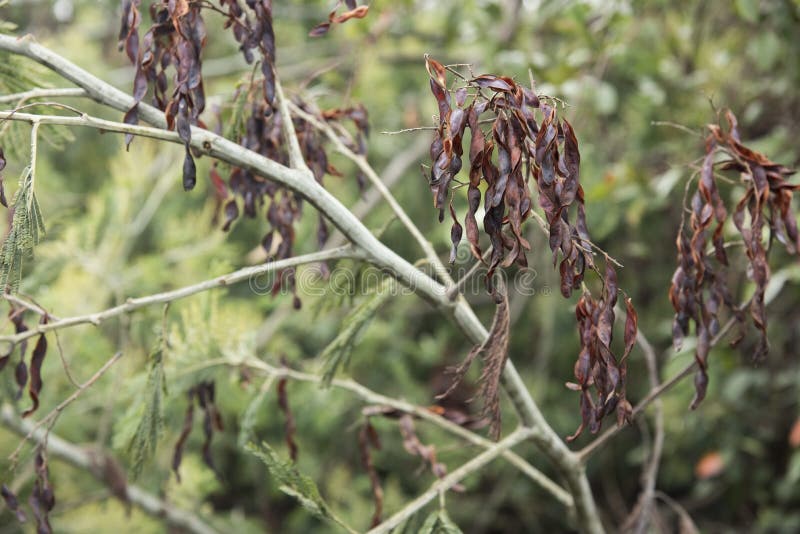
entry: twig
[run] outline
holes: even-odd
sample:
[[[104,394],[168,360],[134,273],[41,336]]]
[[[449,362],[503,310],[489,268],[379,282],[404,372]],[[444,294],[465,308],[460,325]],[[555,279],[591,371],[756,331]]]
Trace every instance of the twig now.
[[[520,427],[505,438],[436,482],[425,492],[409,503],[405,507],[372,530],[367,534],[386,534],[416,513],[443,492],[447,491],[467,476],[477,471],[500,455],[506,450],[531,437],[537,431],[526,427]]]
[[[407,128],[393,131],[383,131],[379,133],[386,135],[397,135],[407,133],[411,133],[421,131],[434,131],[438,130],[438,127],[432,126],[422,126],[418,127]]]
[[[481,266],[485,266],[487,261],[491,254],[493,249],[492,249],[491,245],[484,253],[481,259],[475,261],[471,268],[458,280],[449,288],[446,295],[448,299],[452,300],[457,297],[465,283],[479,270]]]
[[[4,405],[0,411],[0,420],[6,428],[21,436],[30,434],[32,439],[38,443],[45,444],[49,454],[79,469],[90,472],[98,481],[105,484],[109,483],[104,470],[98,468],[98,460],[110,461],[111,455],[104,451],[90,452],[64,440],[58,436],[51,433],[47,436],[43,429],[34,430],[32,423],[19,419],[10,405]],[[198,534],[215,534],[217,531],[209,525],[208,521],[200,518],[190,512],[177,507],[135,485],[127,485],[126,494],[128,501],[149,515],[166,521],[169,525]]]
[[[198,283],[173,290],[142,297],[129,299],[124,303],[102,311],[86,315],[69,317],[44,324],[40,324],[26,331],[13,335],[0,336],[0,341],[15,345],[23,340],[45,332],[88,323],[97,325],[110,318],[129,313],[143,307],[175,301],[213,288],[224,287],[270,272],[299,265],[332,259],[362,257],[362,253],[356,248],[349,246],[345,246],[340,248],[303,255],[260,265],[248,267]]]
[[[387,189],[391,190],[404,176],[409,167],[415,164],[428,150],[430,142],[419,136],[412,145],[396,154],[384,168],[381,174],[382,181]],[[352,213],[362,220],[371,212],[383,197],[381,192],[377,188],[371,187],[351,209]],[[326,248],[330,248],[344,244],[346,240],[341,233],[337,232],[326,242]]]
[[[378,393],[353,380],[345,379],[333,379],[329,386],[350,392],[370,404],[387,406],[401,412],[411,414],[471,443],[487,449],[497,444],[454,423],[424,407]],[[245,366],[265,373],[272,379],[286,378],[299,382],[322,384],[322,378],[317,375],[294,370],[286,367],[277,367],[255,358],[248,358],[241,361],[232,360],[228,358],[211,359],[183,370],[180,374],[187,374],[218,365]],[[570,494],[523,458],[511,451],[504,451],[502,456],[567,507],[570,508],[575,504]]]
[[[58,405],[44,417],[34,424],[31,425],[31,429],[9,457],[11,463],[16,464],[20,452],[24,445],[42,425],[48,424],[44,436],[44,441],[47,441],[47,436],[57,420],[59,416],[67,406],[77,399],[83,392],[103,376],[108,369],[122,357],[122,352],[118,352],[110,359],[91,377],[68,397]]]
[[[44,308],[17,295],[10,293],[3,293],[2,298],[15,305],[33,312],[40,316],[45,316],[50,320],[57,320],[58,318],[47,312]]]
[[[76,117],[22,113],[13,111],[0,111],[0,120],[13,120],[26,122],[36,125],[41,124],[92,127],[104,131],[129,134],[182,144],[177,133],[157,128],[126,124],[93,117],[86,114]]]
[[[659,398],[654,401],[654,435],[651,453],[642,473],[642,490],[634,508],[625,522],[628,528],[623,528],[626,532],[631,531],[637,534],[644,534],[649,526],[659,466],[663,449],[664,435],[664,417],[662,400]],[[641,330],[638,330],[636,339],[645,357],[651,389],[659,388],[660,382],[657,358],[655,351]],[[622,317],[622,313],[618,313],[617,317]]]
[[[50,89],[44,88],[37,88],[28,91],[0,96],[0,104],[13,103],[21,103],[28,100],[36,98],[69,97],[85,97],[89,95],[83,88],[54,88]]]
[[[684,125],[677,123],[669,121],[651,121],[651,125],[656,126],[662,126],[671,127],[682,131],[690,134],[696,137],[702,137],[702,133],[692,129]]]
[[[331,126],[320,121],[312,115],[304,111],[292,103],[288,103],[293,113],[304,119],[326,135],[340,153],[354,162],[370,181],[375,189],[381,194],[397,217],[418,243],[433,267],[438,277],[446,286],[450,286],[453,282],[446,268],[433,247],[406,213],[363,155],[356,154],[344,143]]]
[[[288,146],[288,153],[291,168],[306,172],[309,176],[313,176],[310,169],[306,163],[301,150],[289,109],[289,103],[286,99],[280,82],[276,76],[275,83],[275,93],[276,100],[281,116],[281,123],[285,140]]]

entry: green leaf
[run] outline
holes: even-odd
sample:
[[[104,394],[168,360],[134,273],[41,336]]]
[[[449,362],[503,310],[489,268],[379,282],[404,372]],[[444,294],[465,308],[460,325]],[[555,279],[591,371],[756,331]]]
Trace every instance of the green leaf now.
[[[299,472],[294,465],[281,459],[275,451],[265,441],[258,445],[250,441],[244,448],[264,462],[270,473],[280,485],[280,490],[286,494],[294,498],[309,512],[317,518],[337,524],[349,532],[354,532],[351,528],[344,524],[332,511],[320,494],[316,485],[313,480]]]
[[[34,190],[33,177],[31,167],[26,167],[23,171],[13,202],[13,217],[11,227],[0,252],[0,287],[5,288],[12,292],[18,290],[21,279],[23,259],[33,255],[33,249],[40,241],[41,236],[45,233],[45,226],[39,205]]]
[[[159,348],[152,354],[151,358],[146,391],[146,403],[142,417],[128,446],[128,452],[132,463],[131,472],[134,479],[138,477],[145,463],[152,458],[155,453],[158,441],[164,426],[163,410],[164,398],[167,394],[163,363],[162,343],[159,343]]]
[[[388,277],[377,291],[360,303],[344,320],[340,332],[326,347],[320,355],[322,362],[322,382],[324,386],[329,386],[338,369],[348,365],[352,352],[361,334],[375,316],[379,308],[395,293],[396,283],[394,279]]]
[[[238,446],[245,447],[247,442],[253,434],[253,428],[255,427],[259,413],[263,411],[262,406],[273,380],[269,377],[260,390],[251,401],[248,405],[241,419],[240,426],[240,430],[238,436]]]
[[[433,512],[428,516],[420,529],[419,534],[462,534],[462,532],[458,526],[450,519],[445,509],[440,509],[440,510]]]

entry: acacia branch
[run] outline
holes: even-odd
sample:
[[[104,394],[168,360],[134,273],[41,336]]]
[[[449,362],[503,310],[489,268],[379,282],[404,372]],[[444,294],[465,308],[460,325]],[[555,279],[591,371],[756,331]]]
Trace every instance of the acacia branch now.
[[[82,324],[90,324],[97,325],[110,318],[129,313],[147,306],[167,303],[215,288],[224,287],[275,271],[308,263],[345,258],[358,258],[364,255],[350,245],[333,249],[299,256],[245,268],[201,282],[173,290],[137,298],[130,298],[124,303],[102,311],[84,315],[64,318],[44,324],[39,324],[25,331],[12,335],[0,336],[0,341],[15,345],[24,340],[42,333]]]
[[[288,149],[289,160],[291,168],[306,172],[309,176],[313,175],[304,158],[299,143],[289,109],[289,103],[284,95],[281,83],[276,76],[275,83],[275,97],[281,117],[281,124]]]
[[[21,436],[31,434],[31,438],[38,443],[45,445],[49,454],[81,470],[88,471],[99,481],[110,486],[112,481],[108,479],[104,464],[114,461],[108,452],[102,451],[90,451],[77,446],[43,429],[34,429],[34,425],[27,421],[19,419],[10,405],[4,405],[0,411],[0,420],[4,427]],[[215,534],[217,531],[209,525],[207,521],[198,517],[190,512],[177,507],[135,485],[127,485],[125,489],[126,500],[147,514],[162,519],[172,526],[198,534]]]
[[[433,303],[450,315],[472,344],[480,344],[487,338],[488,332],[465,299],[460,296],[454,304],[445,296],[446,288],[421,271],[378,240],[367,227],[331,194],[306,173],[288,168],[209,131],[193,126],[191,130],[191,145],[194,149],[225,162],[269,179],[292,190],[305,198],[322,213],[353,243],[366,252],[369,261],[390,273],[405,285],[412,288],[421,296]],[[585,470],[577,455],[570,450],[545,419],[512,362],[509,358],[503,372],[503,386],[524,425],[539,429],[529,437],[553,462],[565,479],[574,498],[578,525],[584,532],[599,533],[603,532]],[[88,95],[100,103],[123,112],[127,111],[136,103],[133,97],[104,82],[61,56],[27,38],[18,39],[0,34],[0,49],[25,56],[45,66],[87,91]],[[166,128],[164,113],[140,101],[138,105],[139,118],[159,128]]]
[[[401,412],[411,414],[475,445],[488,449],[495,447],[495,443],[450,421],[426,408],[401,400],[380,394],[353,380],[345,379],[333,379],[329,386],[350,392],[368,403],[385,406]],[[198,367],[186,369],[185,373],[193,372],[199,369],[218,364],[233,365],[241,365],[264,372],[272,379],[288,378],[295,381],[322,384],[322,378],[317,375],[294,370],[284,367],[276,367],[256,358],[249,358],[241,362],[223,358],[202,363]],[[571,508],[574,504],[573,499],[569,493],[520,456],[509,450],[504,450],[502,456],[567,507]]]
[[[83,88],[36,88],[31,90],[7,95],[0,96],[0,104],[11,103],[18,103],[37,98],[83,97],[88,96],[88,94]]]
[[[179,144],[183,144],[177,133],[157,128],[126,124],[119,122],[111,121],[83,114],[77,117],[23,113],[10,110],[8,111],[0,111],[0,119],[27,122],[33,125],[43,124],[48,125],[77,126],[91,127],[103,131],[129,134],[141,137],[145,137]]]
[[[477,471],[512,447],[536,434],[537,430],[525,427],[520,427],[505,438],[436,482],[425,492],[409,503],[405,507],[372,530],[367,534],[386,534],[409,518],[442,493],[450,489],[467,476]]]

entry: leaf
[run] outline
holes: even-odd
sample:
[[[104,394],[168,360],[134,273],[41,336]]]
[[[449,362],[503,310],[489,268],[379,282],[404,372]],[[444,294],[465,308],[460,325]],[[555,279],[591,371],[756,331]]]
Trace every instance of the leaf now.
[[[186,442],[193,428],[194,416],[194,387],[187,392],[189,402],[185,413],[183,426],[177,442],[174,446],[172,464],[172,469],[175,475],[177,482],[180,483],[181,479],[179,469],[182,462],[183,452]]]
[[[150,366],[145,394],[144,411],[134,434],[128,446],[128,452],[132,463],[131,470],[132,478],[136,479],[141,472],[144,465],[154,454],[164,425],[163,410],[164,398],[166,394],[166,384],[163,365],[163,356],[162,347],[161,346],[150,356]]]
[[[446,89],[447,84],[446,79],[445,69],[443,65],[437,61],[429,57],[425,57],[426,68],[431,79],[439,88],[447,90]]]
[[[17,496],[4,484],[3,484],[0,492],[9,510],[13,511],[19,523],[23,523],[28,519],[20,506]]]
[[[190,191],[196,186],[196,167],[192,156],[187,146],[183,167],[183,187],[185,191]]]
[[[287,377],[278,381],[277,390],[277,397],[279,408],[284,415],[285,419],[285,439],[289,452],[291,461],[296,463],[298,454],[298,447],[295,439],[296,427],[295,420],[289,405],[286,389],[288,381]]]
[[[22,413],[22,418],[26,418],[37,410],[39,405],[39,396],[43,384],[41,377],[41,367],[47,352],[47,343],[45,335],[41,333],[31,356],[30,373],[29,395],[33,403],[32,407]]]
[[[387,278],[376,292],[366,297],[364,301],[346,316],[342,323],[340,332],[324,349],[319,358],[323,362],[322,381],[323,386],[329,386],[338,369],[348,364],[354,347],[360,335],[376,315],[379,308],[395,294],[396,284],[394,278]]]
[[[45,234],[45,228],[38,202],[34,191],[31,167],[26,167],[23,171],[20,181],[20,185],[13,201],[13,217],[10,229],[0,252],[0,288],[12,292],[17,290],[21,280],[23,259],[32,256],[34,247],[40,242],[41,235]]]
[[[260,445],[250,442],[245,446],[246,450],[263,461],[272,476],[280,486],[281,491],[294,498],[309,512],[316,517],[340,525],[352,532],[332,511],[320,494],[316,485],[313,480],[299,472],[294,465],[281,459],[275,451],[264,441]]]
[[[421,527],[418,534],[462,534],[461,530],[449,517],[445,509],[440,509],[430,514]]]
[[[420,441],[419,437],[417,436],[412,416],[406,413],[400,417],[399,423],[399,427],[403,440],[403,447],[408,453],[422,458],[429,466],[431,471],[436,477],[441,479],[446,476],[447,472],[446,465],[437,460],[435,445],[426,445]],[[461,486],[454,486],[454,489],[458,488],[462,490]]]
[[[358,434],[358,444],[362,466],[366,469],[370,480],[373,495],[374,509],[370,527],[373,528],[380,524],[383,506],[384,494],[381,485],[379,476],[375,468],[371,452],[371,448],[380,449],[381,447],[378,435],[375,429],[367,419]]]
[[[461,364],[451,371],[454,376],[452,383],[444,393],[436,397],[440,399],[449,396],[463,380],[472,363],[478,356],[482,357],[483,367],[479,382],[479,395],[483,401],[483,406],[481,418],[488,417],[490,421],[490,438],[498,439],[501,429],[501,417],[499,392],[502,373],[508,356],[508,348],[510,321],[507,296],[505,286],[500,282],[493,288],[492,292],[496,305],[495,315],[487,337],[481,344],[474,346]]]

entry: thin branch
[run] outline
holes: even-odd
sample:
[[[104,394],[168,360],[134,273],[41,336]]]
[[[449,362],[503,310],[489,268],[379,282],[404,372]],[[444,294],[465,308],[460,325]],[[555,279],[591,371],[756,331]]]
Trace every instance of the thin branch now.
[[[536,430],[524,427],[520,427],[505,438],[436,482],[425,492],[409,503],[405,507],[372,530],[367,534],[386,534],[412,516],[442,493],[450,489],[466,477],[479,470],[507,450],[535,434]]]
[[[13,110],[9,111],[0,111],[0,120],[13,120],[27,122],[34,125],[43,124],[48,125],[79,126],[90,127],[104,131],[129,134],[171,142],[178,144],[184,144],[177,133],[157,128],[126,124],[93,117],[86,114],[76,117],[22,113]]]
[[[31,425],[31,429],[9,457],[11,463],[16,464],[20,452],[24,445],[41,426],[48,425],[44,435],[44,441],[47,442],[47,436],[60,415],[66,407],[77,399],[85,390],[91,386],[104,375],[107,370],[123,356],[122,352],[118,352],[110,359],[91,377],[68,397],[54,408],[51,412],[34,424]]]
[[[21,103],[28,100],[36,98],[80,97],[84,97],[88,96],[87,91],[81,88],[37,88],[28,91],[0,96],[0,104],[13,103]]]
[[[379,133],[386,135],[397,135],[407,133],[412,133],[422,131],[435,131],[439,128],[435,126],[422,126],[418,127],[414,127],[408,128],[392,131],[383,131]]]
[[[205,291],[215,288],[224,287],[274,271],[303,264],[342,258],[356,258],[364,256],[358,250],[350,246],[345,246],[340,248],[303,255],[260,265],[248,267],[198,283],[173,290],[137,298],[130,298],[123,304],[92,314],[64,318],[44,324],[40,324],[26,331],[13,335],[0,336],[0,341],[15,345],[23,340],[45,332],[83,324],[89,324],[98,325],[107,319],[132,312],[143,307],[171,302]]]
[[[10,303],[33,312],[42,317],[46,316],[50,320],[57,320],[58,318],[52,315],[39,305],[22,298],[18,295],[10,293],[4,293],[1,297]]]
[[[664,415],[662,399],[654,400],[654,435],[651,453],[642,473],[642,490],[635,506],[625,523],[630,528],[623,528],[626,532],[631,531],[637,534],[644,534],[650,525],[650,521],[660,462],[663,450],[664,436]],[[643,352],[648,372],[648,378],[652,389],[658,388],[660,384],[659,372],[657,358],[655,351],[641,330],[637,330],[637,342]],[[621,318],[622,314],[618,312],[617,316]]]
[[[491,245],[484,253],[481,259],[475,261],[471,268],[447,290],[447,298],[451,300],[455,299],[459,294],[465,283],[471,279],[481,266],[486,266],[493,249],[492,249]]]
[[[276,76],[275,83],[276,101],[281,117],[281,123],[285,140],[288,146],[288,153],[291,168],[303,171],[313,176],[311,171],[306,163],[301,150],[289,109],[289,103],[284,95],[281,83]]]
[[[78,469],[89,472],[101,483],[110,484],[102,465],[112,460],[110,454],[104,451],[89,451],[73,444],[51,433],[47,436],[44,429],[35,430],[30,422],[19,419],[10,405],[4,405],[0,411],[0,422],[11,431],[21,436],[31,434],[32,439],[38,443],[45,445],[49,454],[68,463]],[[197,534],[214,534],[218,532],[208,524],[207,520],[198,517],[192,513],[177,507],[135,485],[126,485],[126,499],[147,514],[165,521],[170,525]]]
[[[651,121],[651,125],[656,126],[664,126],[674,128],[689,134],[696,137],[703,137],[702,132],[692,129],[684,125],[670,121]]]
[[[433,267],[438,277],[446,286],[450,286],[453,282],[446,268],[433,247],[406,213],[363,155],[356,154],[345,144],[330,125],[319,120],[292,103],[288,103],[292,112],[305,120],[326,135],[340,153],[355,163],[370,181],[375,189],[381,194],[397,217],[418,243]]]
[[[383,395],[372,390],[355,381],[347,379],[332,379],[330,386],[350,392],[368,403],[390,407],[398,411],[411,414],[434,425],[475,445],[488,449],[493,447],[497,444],[454,423],[424,407],[418,406],[408,402]],[[212,366],[221,364],[234,366],[241,365],[264,372],[273,379],[287,378],[295,381],[322,384],[322,378],[317,375],[298,371],[283,367],[277,367],[255,358],[248,358],[243,361],[234,361],[230,359],[222,358],[203,362],[197,366],[184,369],[181,374],[187,374]],[[574,503],[569,493],[521,457],[511,451],[503,451],[502,456],[567,507],[571,508]]]
[[[381,180],[387,189],[391,190],[404,176],[409,167],[415,164],[428,150],[430,143],[419,136],[412,145],[394,155],[381,173]],[[373,187],[368,190],[359,201],[354,204],[351,210],[353,214],[362,220],[371,212],[383,197],[378,189]],[[340,232],[331,237],[325,247],[333,247],[343,245],[346,241]]]

